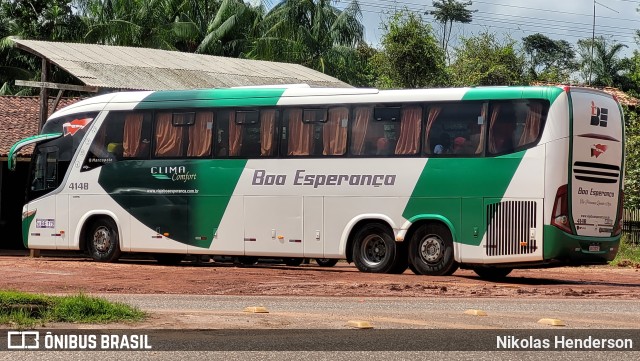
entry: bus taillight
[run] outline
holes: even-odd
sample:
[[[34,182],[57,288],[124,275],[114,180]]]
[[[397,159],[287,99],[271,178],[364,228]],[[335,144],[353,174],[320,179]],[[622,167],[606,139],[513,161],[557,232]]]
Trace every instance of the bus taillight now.
[[[617,213],[617,217],[618,221],[615,227],[613,232],[613,236],[617,236],[618,235],[622,232],[623,224],[623,218],[624,196],[624,190],[621,190],[621,192],[619,198],[618,208]]]
[[[553,212],[551,222],[552,225],[568,233],[572,233],[572,231],[569,223],[568,210],[568,188],[566,184],[558,188],[554,203]]]

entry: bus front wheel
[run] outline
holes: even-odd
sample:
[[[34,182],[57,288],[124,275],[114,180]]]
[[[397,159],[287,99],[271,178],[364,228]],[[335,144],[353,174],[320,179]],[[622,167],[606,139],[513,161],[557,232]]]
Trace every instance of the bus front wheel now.
[[[426,224],[419,227],[414,234],[410,242],[409,249],[409,261],[413,272],[420,275],[425,275],[440,276],[453,274],[457,270],[458,265],[454,258],[454,254],[452,237],[448,228],[441,224]]]
[[[355,235],[352,252],[354,262],[357,268],[362,272],[381,273],[387,273],[393,268],[396,255],[396,245],[389,228],[379,223],[372,223],[364,226]]]
[[[116,262],[122,253],[119,246],[119,236],[117,227],[112,219],[108,218],[100,218],[92,223],[87,234],[87,248],[91,256],[95,261],[104,262]]]

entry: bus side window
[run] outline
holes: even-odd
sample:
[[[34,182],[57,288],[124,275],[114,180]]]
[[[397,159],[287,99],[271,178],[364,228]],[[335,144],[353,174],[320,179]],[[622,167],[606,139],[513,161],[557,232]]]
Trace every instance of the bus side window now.
[[[151,131],[150,118],[150,113],[134,112],[110,112],[107,116],[94,138],[82,168],[84,170],[88,170],[112,162],[129,159],[144,159],[148,158],[151,139],[150,135]]]
[[[216,157],[239,157],[248,158],[269,157],[275,155],[276,140],[275,135],[276,124],[278,113],[276,109],[250,110],[240,110],[233,109],[221,111],[218,116],[218,120],[216,132]]]
[[[538,140],[541,128],[545,120],[546,116],[547,108],[541,101],[535,100],[515,100],[509,101],[491,102],[491,114],[489,132],[488,152],[491,154],[505,154],[523,149],[533,144]]]
[[[200,112],[164,112],[156,114],[155,133],[155,147],[154,156],[158,158],[179,157],[184,157],[197,158],[210,156],[212,145],[213,123],[214,121],[213,112],[208,111]]]
[[[316,150],[321,140],[322,123],[326,121],[326,109],[315,109],[289,108],[284,111],[283,126],[282,132],[284,137],[281,144],[282,148],[282,154],[289,156],[308,156],[316,154]]]
[[[431,104],[428,108],[424,137],[424,153],[429,155],[438,156],[442,155],[455,156],[473,155],[482,154],[483,148],[484,110],[486,107],[480,102],[459,102],[457,103]]]

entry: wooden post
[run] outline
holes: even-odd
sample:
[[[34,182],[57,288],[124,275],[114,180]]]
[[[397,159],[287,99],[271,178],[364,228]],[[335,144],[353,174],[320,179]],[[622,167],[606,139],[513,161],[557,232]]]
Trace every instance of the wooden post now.
[[[43,85],[40,92],[40,109],[39,113],[40,119],[39,129],[42,129],[48,117],[48,89]],[[49,64],[46,58],[42,58],[41,81],[43,82],[47,82],[48,78]]]

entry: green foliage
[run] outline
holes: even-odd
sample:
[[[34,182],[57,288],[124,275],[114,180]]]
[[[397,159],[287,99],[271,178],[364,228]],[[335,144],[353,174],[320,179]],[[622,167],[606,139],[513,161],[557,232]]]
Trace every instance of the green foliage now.
[[[585,80],[591,80],[591,85],[604,86],[614,86],[618,87],[625,82],[626,72],[630,69],[630,64],[628,60],[620,58],[620,52],[627,46],[623,44],[614,42],[609,42],[603,37],[598,37],[594,39],[582,39],[578,40],[578,49],[581,59],[581,73]]]
[[[525,75],[525,63],[524,56],[516,47],[516,41],[508,39],[503,42],[498,41],[494,33],[483,32],[476,36],[467,38],[461,38],[461,46],[455,50],[455,60],[450,67],[452,82],[455,86],[523,85],[528,83]]]
[[[625,118],[625,202],[624,207],[629,209],[640,208],[640,116],[636,110],[623,107]]]
[[[417,88],[442,85],[446,83],[445,60],[444,51],[439,46],[430,26],[424,23],[419,15],[406,11],[395,12],[386,28],[382,38],[382,51],[374,56],[372,62],[380,75],[377,84],[380,88]]]
[[[574,49],[566,40],[553,40],[542,34],[538,33],[523,38],[523,49],[529,56],[528,67],[529,65],[529,75],[532,80],[563,83],[569,82],[571,74],[577,69],[578,65],[575,60],[576,56]]]
[[[331,4],[336,0],[284,0],[273,7],[265,16],[263,21],[260,25],[260,36],[255,40],[253,48],[247,56],[251,58],[274,61],[297,63],[330,75],[338,77],[345,81],[349,81],[363,69],[357,68],[359,56],[355,48],[363,42],[364,28],[360,21],[361,17],[360,4],[355,0],[351,1],[342,11]]]
[[[640,245],[636,245],[630,242],[628,238],[623,235],[620,244],[616,257],[611,263],[612,266],[625,267],[631,266],[636,267],[640,267]]]
[[[436,21],[442,25],[443,33],[441,41],[442,45],[442,49],[446,52],[451,35],[452,27],[454,22],[463,23],[470,23],[472,20],[472,13],[478,10],[470,10],[466,7],[472,6],[472,1],[462,2],[454,0],[437,0],[433,1],[434,10],[425,12],[427,14],[432,15]]]
[[[84,295],[64,296],[50,296],[12,291],[0,291],[0,324],[12,324],[24,327],[29,327],[47,322],[65,322],[98,323],[125,321],[137,321],[145,318],[145,313],[133,307],[120,303],[112,303],[102,299]]]

